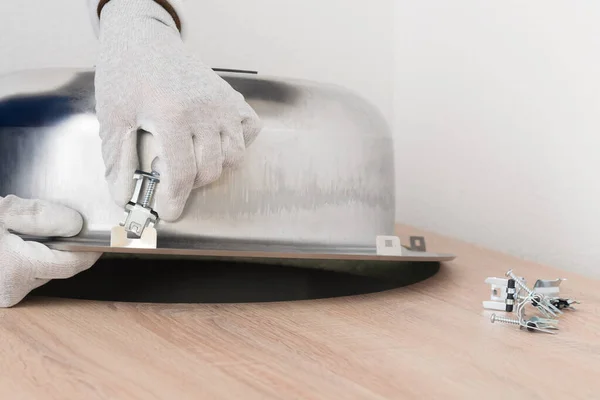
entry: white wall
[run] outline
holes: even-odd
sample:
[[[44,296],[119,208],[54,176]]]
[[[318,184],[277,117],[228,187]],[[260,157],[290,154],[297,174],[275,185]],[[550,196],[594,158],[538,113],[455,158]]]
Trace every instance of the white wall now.
[[[600,2],[595,0],[567,1],[554,0],[504,1],[458,0],[397,0],[395,14],[395,122],[399,163],[399,217],[402,221],[531,259],[600,277]]]
[[[213,67],[259,70],[260,74],[300,78],[340,84],[356,91],[375,104],[391,122],[392,116],[393,0],[374,0],[370,2],[339,0],[227,0],[186,0],[186,8],[189,13],[190,27],[186,44],[201,56],[206,63]],[[0,1],[0,73],[26,68],[61,67],[89,67],[94,65],[97,45],[88,17],[85,0],[21,0],[17,1]]]

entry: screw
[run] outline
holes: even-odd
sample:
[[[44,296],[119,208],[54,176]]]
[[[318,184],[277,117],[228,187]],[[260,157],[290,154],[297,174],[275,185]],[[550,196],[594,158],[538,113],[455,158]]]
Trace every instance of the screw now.
[[[533,292],[525,285],[522,282],[512,271],[512,269],[506,272],[506,276],[507,276],[513,279],[518,286],[523,290],[527,292],[530,296],[533,296]]]
[[[156,171],[152,171],[151,175],[155,178],[149,178],[149,181],[142,204],[143,207],[148,207],[151,201],[155,191],[156,185],[160,180],[159,178],[160,174]]]
[[[555,326],[554,320],[549,320],[533,317],[529,320],[524,322],[514,319],[510,319],[497,316],[495,313],[491,315],[490,320],[493,323],[498,322],[520,326],[521,328],[525,328],[529,331],[539,331],[552,334],[555,333],[547,329],[557,329]]]
[[[493,323],[497,322],[509,324],[517,325],[521,326],[522,325],[520,321],[518,320],[501,317],[497,316],[495,313],[491,315],[490,320]]]

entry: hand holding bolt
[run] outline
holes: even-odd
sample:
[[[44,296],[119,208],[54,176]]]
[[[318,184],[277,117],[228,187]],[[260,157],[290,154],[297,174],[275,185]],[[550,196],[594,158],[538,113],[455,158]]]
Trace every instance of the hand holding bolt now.
[[[125,207],[126,216],[124,222],[120,225],[124,226],[126,231],[141,237],[146,227],[155,225],[158,221],[158,215],[150,206],[158,182],[160,182],[159,174],[156,172],[148,173],[141,171],[136,171],[133,178],[137,180],[133,195],[130,201]],[[144,180],[148,180],[146,191],[141,202],[139,200],[141,196]]]

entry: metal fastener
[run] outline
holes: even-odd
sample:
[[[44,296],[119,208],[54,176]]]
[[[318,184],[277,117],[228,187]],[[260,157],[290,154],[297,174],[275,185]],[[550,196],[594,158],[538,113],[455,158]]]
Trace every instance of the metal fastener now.
[[[538,331],[553,334],[555,333],[550,330],[554,330],[558,329],[557,325],[558,321],[551,319],[547,319],[535,317],[536,316],[532,317],[528,320],[523,320],[511,319],[497,316],[495,313],[491,315],[490,320],[493,323],[498,322],[508,324],[517,325],[530,331]]]
[[[523,299],[526,301],[531,301],[532,305],[537,308],[543,313],[547,316],[555,316],[563,313],[557,308],[544,296],[531,290],[522,282],[518,278],[510,269],[506,274],[506,275],[514,280],[517,285],[529,295]]]
[[[148,177],[148,184],[144,198],[142,203],[142,207],[149,207],[153,197],[156,186],[156,184],[160,182],[160,175],[157,171],[152,171],[150,177]]]
[[[141,237],[144,231],[148,227],[152,227],[157,224],[159,219],[158,215],[150,206],[157,184],[161,181],[157,172],[148,173],[143,171],[136,171],[133,178],[137,181],[135,187],[134,192],[130,201],[125,207],[125,220],[121,225],[129,232]],[[143,186],[147,180],[148,184],[142,201],[139,201]]]

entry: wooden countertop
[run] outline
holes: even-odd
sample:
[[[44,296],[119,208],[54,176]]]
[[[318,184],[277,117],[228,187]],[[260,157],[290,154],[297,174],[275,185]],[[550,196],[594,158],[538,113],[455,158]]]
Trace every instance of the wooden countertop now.
[[[0,310],[0,399],[8,399],[343,399],[521,399],[600,399],[600,286],[598,281],[514,258],[433,234],[425,234],[429,250],[457,253],[455,262],[444,264],[436,276],[419,284],[375,294],[322,300],[274,303],[222,305],[159,305],[111,303],[33,298],[12,309]],[[569,278],[561,286],[561,294],[581,300],[582,304],[561,318],[559,334],[529,333],[510,325],[492,324],[481,302],[489,298],[489,286],[482,281],[489,276],[502,276],[511,268],[531,282],[536,279]],[[400,235],[424,233],[407,227],[399,227]]]

